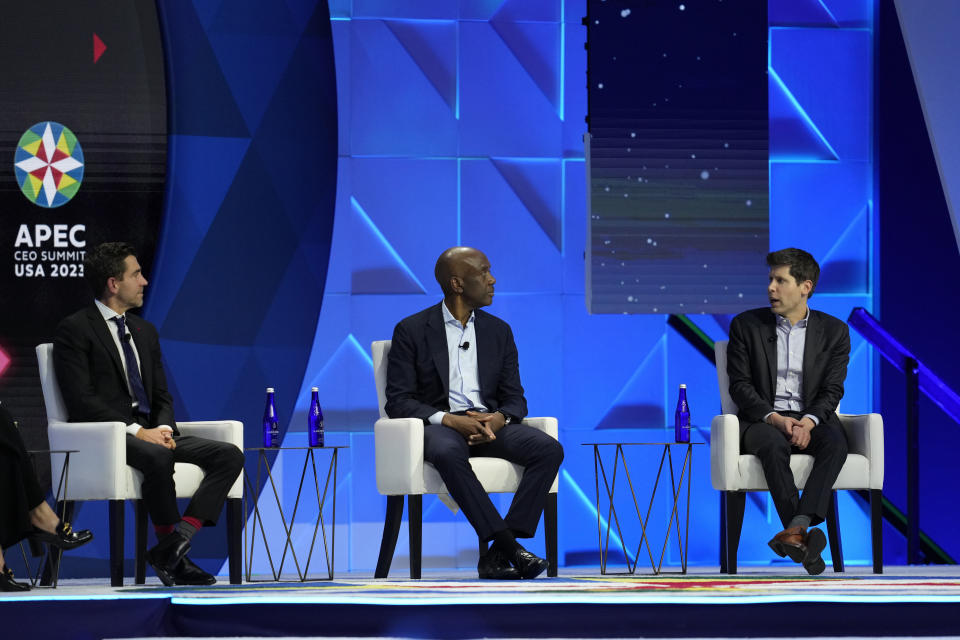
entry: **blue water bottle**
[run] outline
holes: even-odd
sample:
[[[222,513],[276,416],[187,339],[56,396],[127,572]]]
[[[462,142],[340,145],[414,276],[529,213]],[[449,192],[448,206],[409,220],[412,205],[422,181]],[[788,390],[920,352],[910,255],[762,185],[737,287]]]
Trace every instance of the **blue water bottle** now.
[[[280,437],[278,421],[275,405],[275,395],[274,388],[266,388],[267,396],[263,419],[263,446],[270,448],[278,447],[280,442]]]
[[[308,415],[308,438],[310,447],[324,447],[324,427],[323,416],[318,397],[318,387],[311,387],[311,403]]]
[[[679,396],[675,416],[675,441],[679,443],[686,443],[690,441],[690,412],[687,400],[686,388],[686,384],[679,384]]]

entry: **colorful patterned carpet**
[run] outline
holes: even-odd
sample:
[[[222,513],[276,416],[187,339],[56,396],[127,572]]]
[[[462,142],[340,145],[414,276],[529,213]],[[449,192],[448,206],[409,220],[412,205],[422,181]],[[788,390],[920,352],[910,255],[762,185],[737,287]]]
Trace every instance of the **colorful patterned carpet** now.
[[[434,576],[425,573],[423,580],[399,578],[382,580],[346,578],[328,582],[268,582],[233,585],[221,583],[213,587],[164,589],[160,586],[126,587],[116,593],[140,596],[162,592],[181,602],[194,599],[223,599],[232,603],[249,599],[288,600],[292,602],[317,601],[329,602],[444,603],[489,602],[493,595],[509,596],[510,602],[642,602],[692,600],[704,603],[734,599],[738,602],[791,601],[960,601],[960,568],[902,567],[878,576],[856,567],[844,574],[827,573],[817,577],[760,571],[731,576],[702,572],[685,575],[600,575],[595,571],[561,572],[561,577],[528,581],[480,581],[467,572]]]

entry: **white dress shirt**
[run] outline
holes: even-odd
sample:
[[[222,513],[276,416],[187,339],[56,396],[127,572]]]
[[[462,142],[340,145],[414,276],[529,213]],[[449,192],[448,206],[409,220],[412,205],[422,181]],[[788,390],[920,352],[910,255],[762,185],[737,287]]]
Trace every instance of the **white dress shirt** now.
[[[130,387],[126,358],[120,340],[118,329],[118,325],[113,318],[122,316],[104,304],[99,300],[95,300],[96,305],[104,320],[107,326],[108,332],[111,336],[117,350],[124,373],[124,379],[126,383],[129,395],[133,398],[133,393]],[[133,350],[138,368],[142,379],[142,369],[140,365],[140,357],[135,343],[131,337],[129,343]],[[126,427],[127,433],[135,436],[143,426],[134,422]],[[163,427],[172,431],[172,427],[168,425],[158,425],[158,428]],[[125,325],[125,334],[130,334],[129,327]]]

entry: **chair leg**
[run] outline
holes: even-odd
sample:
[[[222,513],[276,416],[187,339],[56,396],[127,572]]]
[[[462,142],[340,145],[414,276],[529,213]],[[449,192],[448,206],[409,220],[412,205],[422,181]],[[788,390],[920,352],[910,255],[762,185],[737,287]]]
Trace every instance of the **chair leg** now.
[[[720,517],[719,515],[720,527],[720,533],[719,547],[718,551],[719,555],[720,573],[724,574],[727,573],[727,550],[726,531],[727,527],[726,520],[726,500],[727,492],[721,491],[719,495]]]
[[[146,575],[147,524],[147,510],[142,499],[134,500],[135,522],[135,584],[144,584]]]
[[[837,492],[832,490],[830,502],[827,513],[827,530],[833,565],[834,572],[844,572],[844,567],[841,538],[839,526],[837,506]]]
[[[375,578],[387,578],[397,542],[402,519],[404,495],[387,496],[387,505],[380,551],[375,572]]]
[[[109,500],[110,559],[111,587],[123,587],[124,533],[124,500]]]
[[[725,540],[726,570],[727,574],[737,574],[737,555],[745,509],[746,493],[739,491],[724,492],[726,512],[724,518],[725,530],[723,536]]]
[[[410,566],[410,575],[411,579],[421,579],[422,552],[422,494],[408,495],[408,527]]]
[[[228,554],[229,579],[231,584],[242,584],[242,529],[243,523],[241,498],[229,498],[226,502],[227,542]]]
[[[549,578],[558,576],[558,556],[557,533],[557,493],[548,493],[547,500],[544,511],[544,530],[546,557],[548,564],[547,574]]]
[[[882,491],[878,489],[870,489],[871,528],[872,551],[873,557],[873,572],[879,574],[883,572],[882,531]]]

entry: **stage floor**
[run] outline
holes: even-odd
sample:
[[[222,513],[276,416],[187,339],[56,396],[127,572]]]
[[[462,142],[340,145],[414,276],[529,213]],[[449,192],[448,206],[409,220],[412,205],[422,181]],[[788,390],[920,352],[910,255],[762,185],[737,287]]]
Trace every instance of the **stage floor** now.
[[[736,576],[722,576],[716,567],[694,567],[686,574],[600,575],[597,568],[561,569],[559,577],[522,581],[479,581],[471,571],[425,571],[422,581],[399,577],[376,581],[370,574],[342,573],[333,581],[229,584],[225,580],[211,587],[164,587],[151,575],[146,585],[111,588],[106,580],[62,580],[58,589],[37,588],[28,593],[0,596],[0,616],[33,614],[71,622],[49,637],[219,636],[436,637],[465,638],[496,637],[684,637],[937,636],[960,635],[960,566],[885,567],[885,574],[874,575],[868,567],[848,567],[847,572],[808,576],[795,564],[760,568],[743,566]]]

